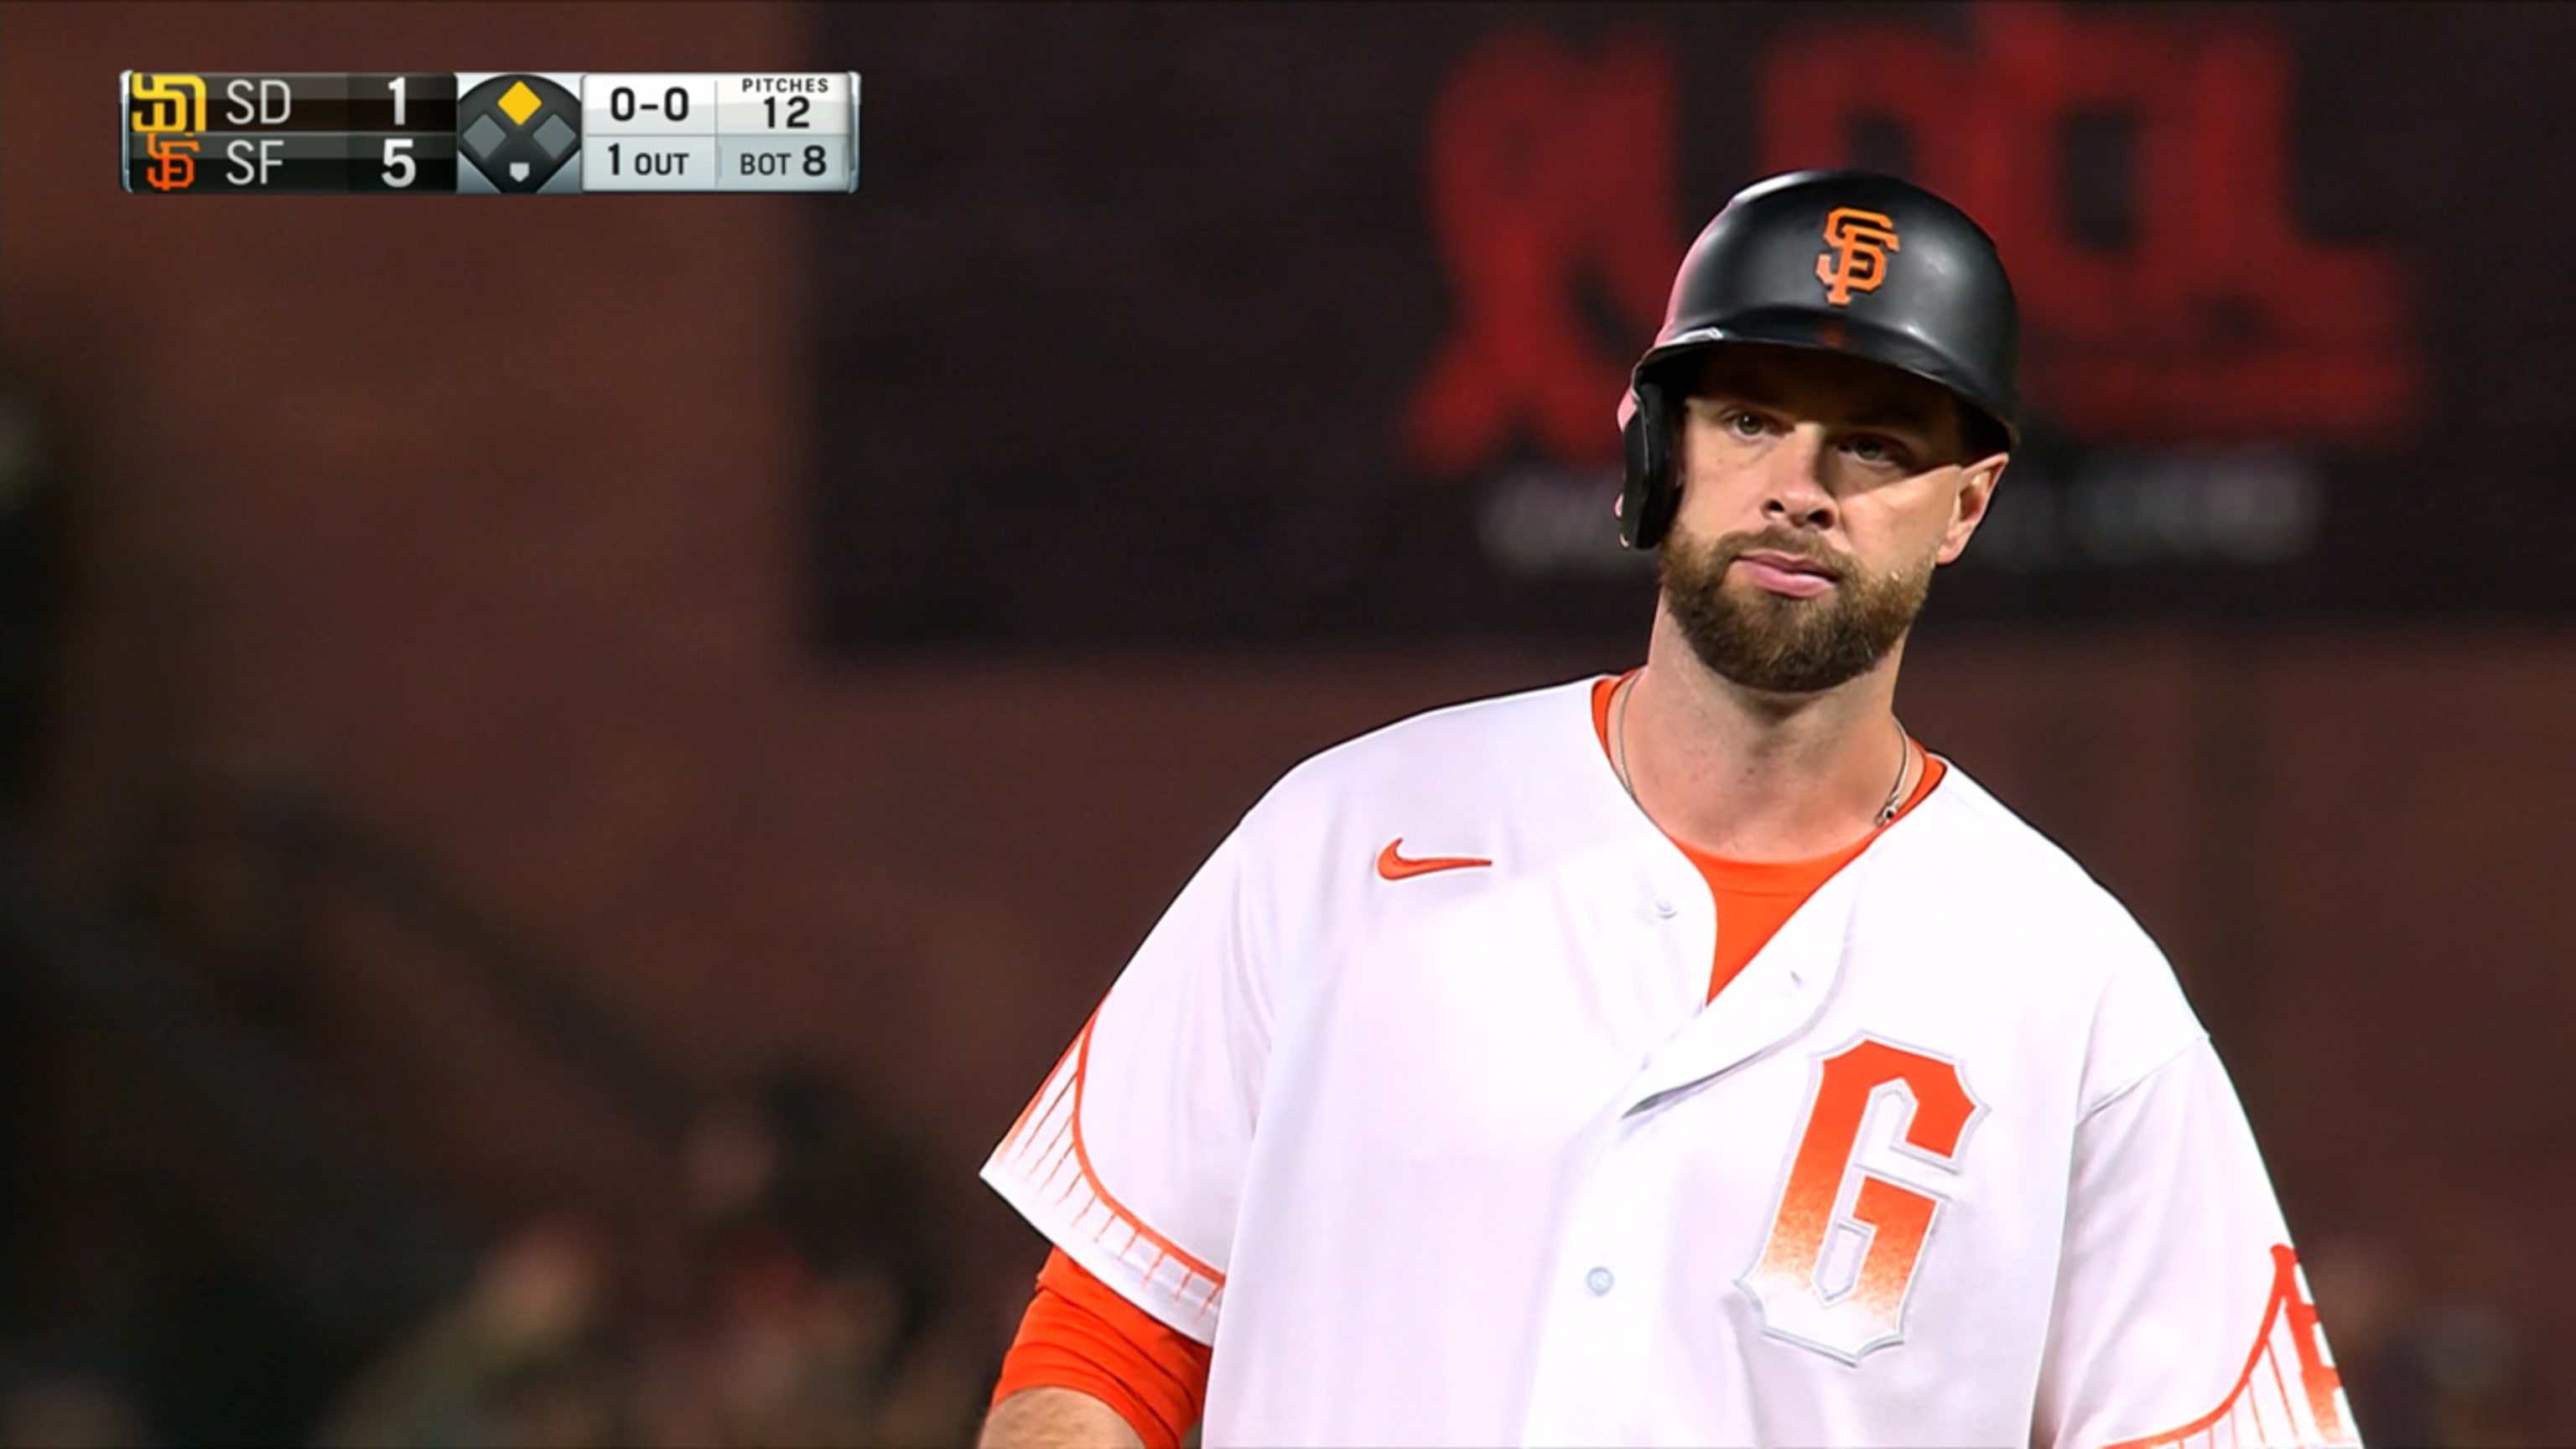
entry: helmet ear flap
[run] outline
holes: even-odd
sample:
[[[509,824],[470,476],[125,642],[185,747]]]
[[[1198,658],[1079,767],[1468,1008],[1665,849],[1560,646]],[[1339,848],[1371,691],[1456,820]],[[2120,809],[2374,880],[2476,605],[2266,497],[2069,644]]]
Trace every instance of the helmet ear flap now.
[[[1667,394],[1661,384],[1640,378],[1631,387],[1635,405],[1623,425],[1624,469],[1622,492],[1616,509],[1623,544],[1630,549],[1652,549],[1658,545],[1668,529],[1680,497],[1672,466],[1673,435]]]

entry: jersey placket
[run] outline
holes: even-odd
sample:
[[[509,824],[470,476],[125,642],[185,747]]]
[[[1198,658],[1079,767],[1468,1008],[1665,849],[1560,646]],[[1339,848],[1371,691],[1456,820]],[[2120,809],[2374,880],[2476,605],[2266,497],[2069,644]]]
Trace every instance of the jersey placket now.
[[[1673,1219],[1697,1217],[1688,1203],[1676,1202],[1671,1143],[1646,1140],[1660,1117],[1723,1087],[1719,1080],[1805,1028],[1819,1014],[1838,974],[1849,908],[1860,872],[1856,865],[1818,892],[1746,968],[1736,983],[1644,1056],[1635,1075],[1595,1122],[1590,1165],[1569,1195],[1523,1431],[1524,1444],[1588,1443],[1637,1437],[1648,1426],[1627,1421],[1663,1391],[1641,1377],[1657,1357],[1650,1349],[1675,1292],[1673,1253],[1695,1246],[1694,1234]],[[1647,950],[1704,961],[1715,944],[1714,906],[1705,883],[1685,861],[1686,876],[1656,879],[1646,904]]]

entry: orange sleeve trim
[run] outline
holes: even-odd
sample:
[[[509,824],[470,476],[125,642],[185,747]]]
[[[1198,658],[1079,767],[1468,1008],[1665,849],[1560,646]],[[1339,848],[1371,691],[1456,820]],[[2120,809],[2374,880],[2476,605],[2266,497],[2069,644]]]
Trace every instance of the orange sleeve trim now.
[[[1083,1028],[997,1149],[994,1160],[1020,1171],[1024,1183],[1039,1193],[1053,1192],[1053,1206],[1068,1210],[1062,1231],[1085,1231],[1146,1281],[1171,1294],[1176,1306],[1211,1314],[1225,1287],[1224,1273],[1155,1230],[1105,1186],[1089,1152],[1082,1121],[1090,1051],[1098,1013]]]
[[[1106,1189],[1090,1161],[1081,1126],[1081,1111],[1095,1017],[1083,1029],[1076,1046],[1077,1057],[1072,1084],[1071,1136],[1073,1148],[1083,1178],[1098,1201],[1131,1230],[1130,1244],[1141,1238],[1156,1249],[1156,1267],[1166,1258],[1182,1265],[1186,1270],[1209,1282],[1208,1299],[1211,1303],[1224,1286],[1224,1274],[1153,1230]],[[1100,1236],[1109,1230],[1104,1223]]]
[[[1129,1424],[1148,1449],[1174,1449],[1202,1416],[1212,1351],[1149,1315],[1087,1272],[1059,1249],[1051,1253],[1037,1280],[1036,1293],[1005,1358],[992,1403],[1031,1388],[1056,1387],[1083,1393],[1102,1402]]]

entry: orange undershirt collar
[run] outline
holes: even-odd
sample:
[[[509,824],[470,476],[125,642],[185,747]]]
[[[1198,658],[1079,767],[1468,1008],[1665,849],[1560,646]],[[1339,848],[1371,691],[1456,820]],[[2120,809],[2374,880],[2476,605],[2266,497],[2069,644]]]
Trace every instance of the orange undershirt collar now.
[[[1711,892],[1719,924],[1707,998],[1713,1000],[1809,897],[1876,839],[1876,830],[1849,846],[1821,856],[1785,862],[1742,861],[1719,856],[1675,839],[1674,844],[1699,870]],[[1611,698],[1618,685],[1637,671],[1596,681],[1592,698],[1594,726],[1606,758],[1610,758],[1609,713]],[[1902,819],[1935,787],[1947,768],[1927,751],[1925,772],[1893,818]]]

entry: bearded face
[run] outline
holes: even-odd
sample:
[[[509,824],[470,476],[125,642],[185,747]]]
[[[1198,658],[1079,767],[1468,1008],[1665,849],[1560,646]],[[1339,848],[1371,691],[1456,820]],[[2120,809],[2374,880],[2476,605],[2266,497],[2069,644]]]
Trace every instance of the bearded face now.
[[[1874,668],[1904,636],[1926,600],[1935,561],[1932,557],[1890,573],[1870,575],[1853,558],[1792,530],[1777,528],[1705,539],[1676,528],[1662,545],[1659,567],[1667,608],[1698,658],[1717,675],[1749,689],[1770,693],[1809,694],[1833,688]],[[1832,579],[1832,587],[1811,597],[1790,597],[1758,586],[1732,567],[1743,554],[1754,551],[1795,556]]]

